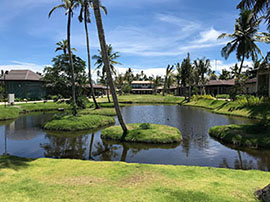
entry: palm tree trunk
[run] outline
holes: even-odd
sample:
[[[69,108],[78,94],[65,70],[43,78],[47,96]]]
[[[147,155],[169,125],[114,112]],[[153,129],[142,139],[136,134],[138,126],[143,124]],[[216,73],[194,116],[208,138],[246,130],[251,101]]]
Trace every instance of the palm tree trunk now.
[[[165,96],[166,87],[167,83],[167,75],[165,78],[164,84],[163,91],[162,95]]]
[[[106,91],[108,102],[111,103],[109,92],[109,85],[107,81],[107,90],[106,88],[107,93]]]
[[[87,47],[88,61],[88,68],[89,82],[91,90],[92,97],[95,105],[95,109],[100,109],[100,107],[97,102],[95,96],[95,94],[92,81],[91,68],[91,64],[90,49],[90,45],[88,32],[87,19],[87,14],[86,9],[85,7],[84,17],[84,21],[86,36]]]
[[[110,68],[109,58],[108,57],[106,44],[104,31],[102,21],[100,10],[99,0],[93,0],[94,13],[96,20],[96,24],[98,32],[99,40],[101,48],[103,60],[106,69],[107,75],[107,79],[110,86],[110,88],[112,95],[115,108],[119,122],[122,128],[124,136],[128,131],[124,120],[121,113],[120,108],[113,81]]]
[[[71,19],[72,11],[70,8],[68,14],[67,32],[68,47],[69,59],[71,69],[72,85],[72,99],[75,106],[76,106],[76,100],[75,83],[74,68],[73,63],[72,54],[70,42],[70,35],[71,23]],[[73,107],[73,115],[77,115],[77,112],[76,107]]]

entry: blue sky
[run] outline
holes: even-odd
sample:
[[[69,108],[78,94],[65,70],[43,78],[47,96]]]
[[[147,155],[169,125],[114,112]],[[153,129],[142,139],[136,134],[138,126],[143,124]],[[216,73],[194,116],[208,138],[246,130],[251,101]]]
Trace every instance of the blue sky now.
[[[135,0],[103,0],[102,3],[108,8],[108,15],[103,17],[105,31],[106,33],[107,43],[111,43],[115,51],[119,51],[121,56],[118,61],[124,64],[118,67],[119,72],[123,72],[128,67],[134,68],[135,72],[143,70],[149,75],[163,74],[166,66],[177,62],[181,62],[189,51],[192,59],[205,56],[212,60],[212,70],[218,70],[229,67],[236,62],[234,53],[226,62],[221,56],[220,51],[226,42],[223,40],[217,40],[217,36],[223,32],[229,33],[233,32],[235,20],[240,10],[236,10],[236,6],[239,1],[231,0],[225,0],[221,1],[213,0]],[[35,71],[41,71],[45,65],[51,65],[51,59],[58,54],[54,52],[55,48],[55,43],[66,38],[66,17],[63,10],[57,10],[48,20],[48,13],[52,7],[59,4],[61,0],[1,0],[0,5],[1,18],[0,23],[0,37],[1,41],[0,50],[0,69],[31,69]],[[86,61],[85,35],[83,25],[78,22],[77,17],[78,11],[76,11],[72,22],[72,46],[78,50],[76,54]],[[97,53],[99,45],[93,17],[93,23],[89,25],[91,42],[91,49],[92,55]],[[263,44],[259,44],[264,54],[266,54],[269,45]]]

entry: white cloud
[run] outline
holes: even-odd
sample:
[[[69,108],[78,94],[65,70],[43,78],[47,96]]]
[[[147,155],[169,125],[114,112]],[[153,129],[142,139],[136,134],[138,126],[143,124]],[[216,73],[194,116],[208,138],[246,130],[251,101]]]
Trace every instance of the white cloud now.
[[[198,41],[197,39],[197,43],[201,43],[214,42],[218,41],[218,37],[222,34],[221,32],[216,30],[212,27],[211,26],[210,30],[206,31],[200,33],[200,37],[201,37]]]
[[[30,63],[18,61],[11,61],[11,64],[1,65],[0,66],[0,70],[16,70],[14,69],[27,70],[25,69],[31,70],[35,72],[40,72],[42,73],[45,66],[50,66],[48,65],[41,65],[33,63]]]
[[[211,69],[217,72],[218,73],[219,73],[223,70],[222,69],[230,70],[230,67],[232,67],[236,64],[234,63],[224,63],[224,61],[218,60],[211,60]],[[253,66],[253,62],[251,61],[245,61],[244,64],[244,66],[252,67]],[[240,66],[240,62],[236,63]]]

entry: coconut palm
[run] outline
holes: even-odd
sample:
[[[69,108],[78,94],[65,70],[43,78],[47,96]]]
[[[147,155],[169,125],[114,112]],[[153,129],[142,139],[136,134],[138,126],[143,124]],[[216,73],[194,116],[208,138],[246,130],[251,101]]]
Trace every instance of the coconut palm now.
[[[62,52],[66,55],[67,54],[68,46],[68,41],[67,40],[64,40],[60,41],[56,43],[57,47],[56,46],[55,52],[60,51],[64,51]],[[78,50],[74,48],[70,48],[72,49],[71,50],[76,51]]]
[[[93,0],[93,5],[96,22],[101,50],[102,56],[103,62],[104,60],[104,65],[106,70],[107,78],[111,91],[114,103],[114,104],[118,119],[123,131],[123,137],[127,134],[128,130],[126,126],[125,122],[122,116],[118,101],[117,95],[116,94],[115,87],[113,81],[110,65],[110,62],[108,54],[108,48],[106,44],[105,35],[103,27],[102,19],[100,9],[100,1],[98,0]]]
[[[210,66],[210,61],[209,59],[201,58],[203,59],[198,59],[194,61],[195,69],[197,70],[199,77],[199,82],[200,82],[202,86],[202,91],[204,95],[205,93],[205,86],[206,82],[205,75],[206,74],[210,71],[211,64]]]
[[[107,97],[109,102],[112,102],[110,101],[109,92],[109,84],[108,82],[106,69],[102,56],[102,52],[99,50],[98,49],[99,55],[95,55],[91,58],[96,60],[95,66],[96,64],[96,70],[101,70],[102,74],[102,75],[105,79],[107,86]],[[121,65],[121,63],[116,61],[116,59],[120,57],[119,52],[113,52],[113,49],[111,45],[107,45],[107,53],[110,64],[110,70],[115,76],[116,74],[116,70],[114,66],[115,65],[117,64]]]
[[[90,23],[91,22],[90,15],[91,0],[78,0],[79,3],[81,7],[80,12],[80,14],[78,18],[80,22],[84,22],[84,25],[86,37],[87,54],[88,58],[88,72],[89,82],[91,90],[92,97],[95,105],[95,108],[98,109],[100,108],[96,100],[93,86],[91,70],[91,63],[90,48],[90,44],[88,30],[88,23]],[[106,14],[107,12],[104,6],[103,9],[104,10]]]
[[[261,23],[262,19],[263,18],[256,19],[254,18],[253,13],[252,11],[248,10],[242,10],[239,17],[236,21],[235,30],[233,34],[228,34],[224,33],[219,36],[219,39],[227,37],[232,39],[232,41],[228,42],[226,46],[223,48],[221,53],[224,58],[227,59],[232,52],[236,51],[236,56],[239,61],[241,61],[238,73],[238,75],[240,74],[243,67],[244,62],[245,58],[249,58],[251,57],[254,61],[256,57],[257,59],[257,53],[258,53],[263,57],[262,53],[258,46],[256,44],[257,41],[262,41],[262,36],[258,34],[259,24]]]
[[[187,95],[186,97],[186,88],[188,84],[189,86],[189,94],[188,99],[190,100],[191,95],[191,91],[192,69],[193,69],[190,58],[190,54],[188,52],[187,58],[184,59],[181,65],[181,83],[184,89],[184,95],[186,100]]]
[[[181,65],[182,64],[178,63],[174,66],[176,66],[176,71],[175,78],[177,85],[178,90],[177,94],[180,95],[180,86],[182,78],[181,75],[181,70],[182,72],[181,67]]]
[[[72,73],[72,98],[74,106],[73,109],[73,115],[75,115],[77,114],[76,105],[76,100],[75,83],[74,68],[72,59],[72,55],[70,39],[71,23],[71,19],[73,15],[73,8],[74,10],[77,6],[78,8],[78,3],[74,0],[61,0],[62,4],[59,5],[54,7],[49,13],[49,17],[51,17],[52,14],[55,10],[59,8],[63,8],[66,12],[65,11],[65,15],[68,15],[67,28],[67,47],[69,56],[69,60]]]
[[[172,82],[170,82],[172,79],[173,74],[172,76],[172,74],[174,70],[174,65],[170,66],[172,65],[168,65],[166,69],[165,79],[164,84],[164,86],[162,95],[165,96],[165,92],[167,91],[167,87],[169,87],[169,84]]]
[[[219,80],[228,80],[232,79],[232,77],[231,72],[225,69],[222,69],[222,71],[220,75],[219,76]]]
[[[268,29],[270,32],[270,4],[269,0],[243,0],[238,4],[237,8],[244,9],[248,9],[253,10],[256,15],[264,15],[265,17],[265,19],[268,25]]]
[[[157,88],[162,84],[162,80],[161,76],[155,76],[157,77],[152,76],[153,78],[152,82],[153,82],[154,93],[156,96],[157,92]]]

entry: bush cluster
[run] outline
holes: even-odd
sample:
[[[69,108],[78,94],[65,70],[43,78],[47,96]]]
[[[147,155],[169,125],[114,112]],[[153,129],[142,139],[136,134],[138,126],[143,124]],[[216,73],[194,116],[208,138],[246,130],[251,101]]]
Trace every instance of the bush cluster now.
[[[210,95],[193,95],[192,98],[193,101],[197,101],[201,99],[214,100],[216,99],[212,96]]]

